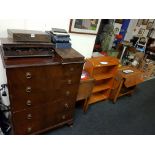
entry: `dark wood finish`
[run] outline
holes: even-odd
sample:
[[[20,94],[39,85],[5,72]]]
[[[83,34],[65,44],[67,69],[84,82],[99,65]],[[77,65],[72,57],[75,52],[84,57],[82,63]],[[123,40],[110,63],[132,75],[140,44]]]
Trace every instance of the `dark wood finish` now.
[[[72,49],[72,53],[78,57],[75,61],[74,56],[68,55],[69,59],[65,56],[64,58],[62,53],[60,56],[57,52],[55,57],[39,58],[17,58],[3,59],[3,63],[6,70],[8,85],[9,94],[12,117],[13,134],[36,134],[41,133],[47,130],[67,124],[72,124],[73,122],[74,109],[81,75],[84,61],[84,57],[80,55],[73,53],[77,51]],[[59,50],[59,52],[63,52],[63,50]],[[74,58],[73,62],[71,58]],[[63,58],[65,61],[63,64]],[[67,61],[64,59],[71,60]]]
[[[8,32],[8,37],[13,39],[13,41],[17,41],[21,42],[25,41],[26,42],[49,42],[49,43],[51,42],[51,38],[50,35],[45,32],[41,31],[27,30],[13,29],[9,29],[7,30]]]
[[[117,98],[125,95],[130,95],[134,92],[136,87],[139,83],[143,82],[144,78],[143,80],[143,73],[139,70],[135,68],[127,66],[119,68],[118,72],[115,77],[114,83],[113,84],[113,88],[110,94],[110,99],[112,99],[114,103],[117,101]],[[131,70],[135,71],[132,73],[126,74],[121,71],[126,70],[128,69]]]
[[[3,55],[3,56],[6,60],[7,58],[30,57],[42,57],[53,56],[54,50],[55,52],[54,48],[54,44],[50,43],[44,43],[28,42],[30,43],[26,42],[15,42],[10,38],[2,38],[0,39],[2,44],[1,51]]]

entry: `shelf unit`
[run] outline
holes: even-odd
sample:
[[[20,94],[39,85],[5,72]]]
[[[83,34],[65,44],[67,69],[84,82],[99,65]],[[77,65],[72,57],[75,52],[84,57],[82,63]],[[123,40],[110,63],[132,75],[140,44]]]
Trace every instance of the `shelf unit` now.
[[[118,65],[119,63],[118,59],[113,57],[107,56],[102,56],[100,57],[96,57],[88,59],[86,59],[86,62],[84,66],[84,70],[88,72],[92,78],[93,77],[95,79],[95,83],[93,88],[92,93],[88,101],[88,104],[96,103],[96,102],[104,100],[109,98],[110,92],[112,88],[113,83],[115,74],[116,74]]]

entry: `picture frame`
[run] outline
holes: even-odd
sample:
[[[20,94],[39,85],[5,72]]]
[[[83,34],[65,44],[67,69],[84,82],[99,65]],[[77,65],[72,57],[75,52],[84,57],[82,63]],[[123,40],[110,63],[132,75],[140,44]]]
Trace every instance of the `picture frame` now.
[[[85,34],[95,35],[99,32],[98,31],[101,21],[101,19],[71,19],[70,22],[69,31],[70,33]]]
[[[147,25],[149,20],[150,19],[143,19],[142,24],[143,25]]]
[[[141,19],[139,19],[136,26],[139,27],[142,25],[143,20]]]
[[[148,30],[152,28],[154,22],[148,22],[146,29]]]
[[[145,31],[145,29],[141,28],[140,27],[138,34],[139,35],[143,35]]]

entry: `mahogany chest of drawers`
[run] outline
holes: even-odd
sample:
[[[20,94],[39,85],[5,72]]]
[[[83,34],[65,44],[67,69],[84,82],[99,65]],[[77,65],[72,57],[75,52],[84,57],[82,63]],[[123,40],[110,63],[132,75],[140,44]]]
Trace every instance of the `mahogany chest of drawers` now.
[[[73,49],[56,49],[55,53],[55,57],[33,58],[21,58],[3,59],[3,63],[6,70],[7,79],[11,110],[11,120],[12,124],[13,134],[38,134],[53,128],[60,126],[64,124],[72,124],[75,104],[76,99],[82,71],[83,68],[84,58],[83,56]]]

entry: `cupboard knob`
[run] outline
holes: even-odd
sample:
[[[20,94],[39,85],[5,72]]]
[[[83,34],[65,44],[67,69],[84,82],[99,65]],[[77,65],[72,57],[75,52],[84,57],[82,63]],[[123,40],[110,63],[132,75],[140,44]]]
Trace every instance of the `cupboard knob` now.
[[[71,66],[70,71],[74,71],[74,68],[72,67]]]
[[[69,96],[70,95],[70,91],[66,91],[66,95]]]
[[[30,119],[28,120],[32,119],[32,114],[28,114],[27,117],[27,119]]]
[[[31,87],[29,86],[27,87],[26,88],[26,92],[29,93],[31,92]]]
[[[31,100],[27,100],[26,104],[27,106],[31,106],[32,104]]]
[[[69,79],[68,82],[68,84],[72,84],[72,80]]]
[[[30,72],[26,72],[26,77],[27,79],[31,79],[31,77],[32,77]]]
[[[66,117],[64,114],[62,117],[63,121]]]
[[[32,130],[32,128],[30,127],[29,128],[28,126],[27,131],[29,134]]]

